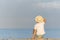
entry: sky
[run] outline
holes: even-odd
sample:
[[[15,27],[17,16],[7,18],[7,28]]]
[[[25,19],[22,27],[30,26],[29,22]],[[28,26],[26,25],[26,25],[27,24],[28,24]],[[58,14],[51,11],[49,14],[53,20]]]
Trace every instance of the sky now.
[[[38,15],[40,15],[44,17],[45,19],[46,17],[47,22],[46,20],[45,28],[49,29],[50,28],[55,28],[53,29],[60,28],[60,17],[59,19],[60,15],[60,0],[0,0],[0,29],[27,29],[25,28],[29,29],[33,28],[36,22],[35,23],[34,18]]]

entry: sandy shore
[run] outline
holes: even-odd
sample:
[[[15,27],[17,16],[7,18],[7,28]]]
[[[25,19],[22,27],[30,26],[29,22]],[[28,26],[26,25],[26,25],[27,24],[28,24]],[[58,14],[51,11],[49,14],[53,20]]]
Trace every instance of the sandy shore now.
[[[60,40],[59,38],[44,38],[44,40]],[[26,38],[24,39],[17,39],[20,40],[32,40],[30,38]]]
[[[44,38],[44,40],[60,40],[60,38]],[[28,38],[24,39],[19,39],[22,40],[32,40]]]

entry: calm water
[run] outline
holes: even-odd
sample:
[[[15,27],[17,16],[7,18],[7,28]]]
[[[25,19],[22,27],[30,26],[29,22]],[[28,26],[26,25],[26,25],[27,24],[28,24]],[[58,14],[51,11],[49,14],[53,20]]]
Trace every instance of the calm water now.
[[[34,29],[0,29],[0,38],[31,38],[32,36],[32,30]],[[46,33],[44,36],[46,38],[60,38],[60,29],[45,29]]]

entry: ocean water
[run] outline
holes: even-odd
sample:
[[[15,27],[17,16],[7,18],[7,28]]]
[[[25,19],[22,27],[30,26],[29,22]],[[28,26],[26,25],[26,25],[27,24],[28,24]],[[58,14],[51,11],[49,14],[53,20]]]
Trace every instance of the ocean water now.
[[[33,29],[0,29],[0,38],[31,38],[32,37],[32,33]],[[43,36],[46,38],[60,38],[60,29],[45,29],[46,34]]]

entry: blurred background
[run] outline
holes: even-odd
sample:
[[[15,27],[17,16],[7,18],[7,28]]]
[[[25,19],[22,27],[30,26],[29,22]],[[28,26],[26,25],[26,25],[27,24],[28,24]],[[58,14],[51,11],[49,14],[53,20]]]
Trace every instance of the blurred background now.
[[[46,17],[47,22],[46,20],[45,29],[46,33],[44,37],[47,38],[60,38],[60,0],[0,0],[0,38],[31,38],[32,37],[32,33],[35,23],[34,18],[38,15],[40,15],[44,17],[45,19]]]

